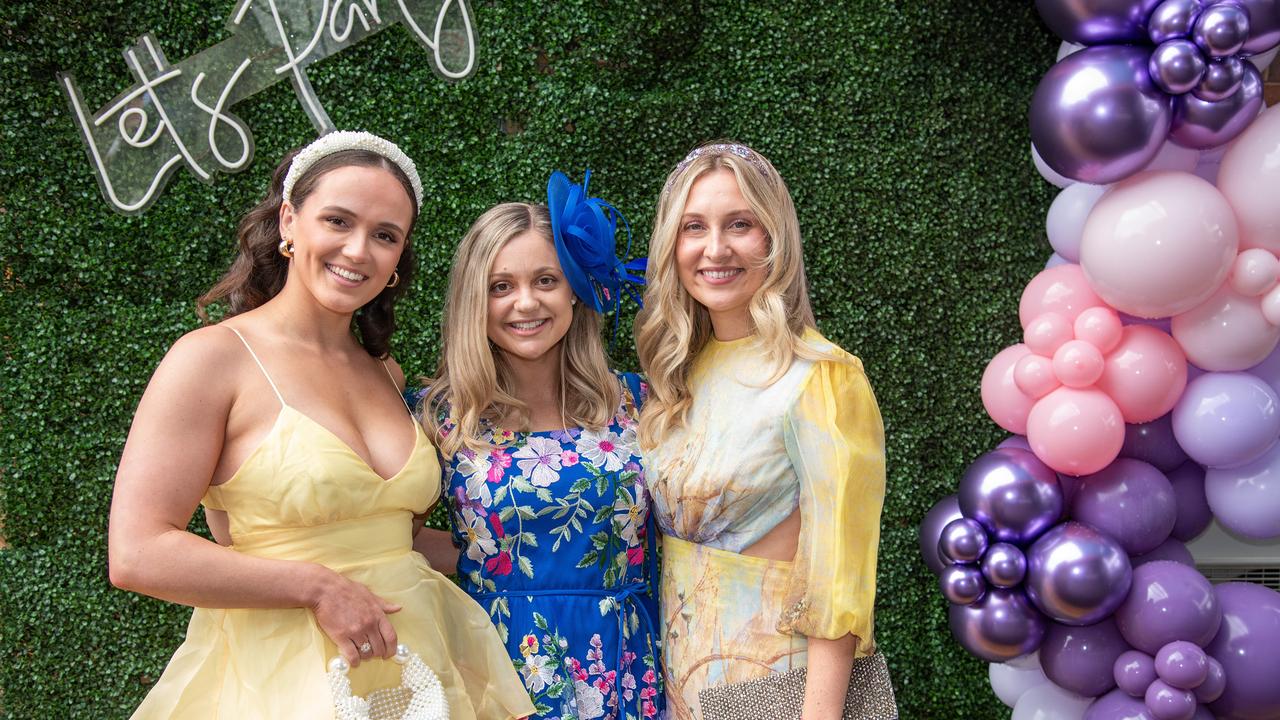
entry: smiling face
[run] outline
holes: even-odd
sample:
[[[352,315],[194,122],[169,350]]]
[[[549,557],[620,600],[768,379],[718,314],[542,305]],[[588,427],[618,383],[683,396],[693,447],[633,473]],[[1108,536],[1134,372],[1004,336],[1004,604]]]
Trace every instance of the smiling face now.
[[[375,298],[388,284],[404,250],[413,217],[413,205],[399,180],[386,170],[378,167],[344,166],[324,173],[298,209],[284,203],[280,216],[281,236],[293,240],[294,250],[288,278],[307,289],[320,305],[335,313],[351,314]]]
[[[495,257],[488,276],[488,306],[486,332],[489,339],[499,348],[515,358],[530,361],[542,359],[559,344],[569,329],[573,318],[572,291],[564,276],[553,245],[546,236],[531,230],[516,235],[504,244]]]
[[[768,252],[768,239],[762,224],[744,198],[732,171],[722,168],[705,173],[691,185],[676,238],[675,257],[678,277],[685,290],[709,312],[716,337],[722,340],[738,339],[752,333],[749,303],[763,283],[767,273],[765,262]]]

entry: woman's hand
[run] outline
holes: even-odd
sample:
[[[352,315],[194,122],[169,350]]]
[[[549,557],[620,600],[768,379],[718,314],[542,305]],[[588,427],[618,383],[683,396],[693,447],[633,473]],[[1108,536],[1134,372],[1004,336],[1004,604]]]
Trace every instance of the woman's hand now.
[[[320,566],[316,566],[324,574],[310,606],[321,629],[336,645],[341,655],[354,667],[364,660],[379,657],[387,659],[396,654],[397,635],[387,616],[400,610],[401,606],[378,597],[366,587]]]

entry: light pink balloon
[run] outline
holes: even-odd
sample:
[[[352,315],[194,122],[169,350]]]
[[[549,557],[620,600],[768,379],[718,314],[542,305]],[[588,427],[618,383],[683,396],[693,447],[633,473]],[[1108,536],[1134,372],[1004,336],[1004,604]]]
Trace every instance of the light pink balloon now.
[[[1185,356],[1177,342],[1167,334],[1155,328],[1139,325],[1125,327],[1120,344],[1107,356],[1101,379],[1097,383],[1098,388],[1109,395],[1120,409],[1126,423],[1145,423],[1156,419],[1171,411],[1185,388],[1187,380],[1187,364]]]
[[[1218,187],[1234,209],[1239,222],[1240,244],[1246,248],[1262,248],[1280,253],[1280,149],[1280,105],[1265,111],[1232,142],[1222,160],[1218,178]]]
[[[1017,362],[1023,357],[1031,354],[1031,350],[1021,343],[1004,349],[990,361],[984,372],[981,383],[981,395],[984,407],[993,421],[1001,427],[1014,434],[1025,434],[1027,425],[1027,417],[1035,400],[1023,393],[1014,382],[1013,371]]]
[[[1193,174],[1177,172],[1140,173],[1115,185],[1095,206],[1086,223],[1081,248],[1081,266],[1093,289],[1106,303],[1119,310],[1139,317],[1156,318],[1182,313],[1205,301],[1226,278],[1236,255],[1238,242],[1235,216],[1223,195],[1211,184]]]
[[[1276,326],[1280,326],[1280,286],[1271,290],[1262,296],[1260,306],[1262,314],[1269,323]]]
[[[1052,360],[1042,355],[1032,353],[1024,356],[1018,360],[1014,367],[1014,381],[1018,388],[1026,395],[1032,398],[1040,398],[1047,394],[1061,385],[1055,372]]]
[[[1047,269],[1036,275],[1028,284],[1024,290],[1019,303],[1019,322],[1025,329],[1031,321],[1047,312],[1059,313],[1072,323],[1083,310],[1092,307],[1105,306],[1103,300],[1094,292],[1079,265],[1069,264]]]
[[[1230,279],[1232,287],[1242,295],[1253,297],[1264,293],[1275,286],[1280,273],[1280,262],[1272,252],[1259,248],[1250,248],[1240,252],[1233,264]]]
[[[1074,335],[1076,339],[1083,340],[1092,344],[1103,354],[1109,353],[1120,341],[1122,336],[1123,324],[1117,313],[1109,308],[1103,307],[1097,307],[1085,310],[1076,319],[1074,326]]]
[[[1103,375],[1104,359],[1096,346],[1083,340],[1072,340],[1062,345],[1055,353],[1052,362],[1055,375],[1066,387],[1083,388],[1092,385]]]
[[[1259,363],[1267,357],[1280,340],[1280,328],[1268,322],[1261,309],[1259,298],[1248,298],[1234,291],[1229,284],[1225,284],[1208,299],[1188,312],[1175,316],[1172,322],[1172,334],[1184,351],[1188,360],[1199,368],[1209,371],[1232,371],[1243,370]]]
[[[1078,389],[1061,387],[1037,401],[1028,416],[1026,426],[1027,439],[1037,457],[1057,472],[1077,476],[1098,472],[1115,460],[1123,444],[1125,428],[1120,408],[1104,393],[1095,389]]]
[[[1056,312],[1046,312],[1035,318],[1025,327],[1023,341],[1033,353],[1046,356],[1051,356],[1064,343],[1073,338],[1073,327],[1071,321],[1061,314]]]

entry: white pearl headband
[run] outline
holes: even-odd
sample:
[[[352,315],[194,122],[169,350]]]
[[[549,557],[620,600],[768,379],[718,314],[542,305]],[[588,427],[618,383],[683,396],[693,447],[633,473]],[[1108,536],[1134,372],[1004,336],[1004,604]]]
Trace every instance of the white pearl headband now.
[[[283,183],[283,201],[290,202],[295,183],[313,165],[323,157],[346,150],[365,150],[382,156],[399,167],[408,179],[412,187],[419,211],[423,202],[423,192],[421,180],[413,161],[394,143],[371,133],[359,131],[335,131],[322,136],[298,152],[292,161]]]

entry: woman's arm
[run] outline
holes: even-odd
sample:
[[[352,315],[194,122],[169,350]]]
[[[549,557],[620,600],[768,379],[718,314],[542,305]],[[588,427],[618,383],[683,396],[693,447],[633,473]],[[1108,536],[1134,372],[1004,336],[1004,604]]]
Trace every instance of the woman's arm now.
[[[450,575],[456,574],[459,555],[459,550],[453,544],[450,533],[433,528],[423,527],[415,536],[413,545],[415,550],[422,554],[433,569],[443,574]]]
[[[846,635],[840,639],[830,640],[812,637],[808,639],[807,661],[808,665],[804,702],[801,718],[805,720],[838,720],[842,717],[845,697],[848,690],[858,639],[852,635]]]

